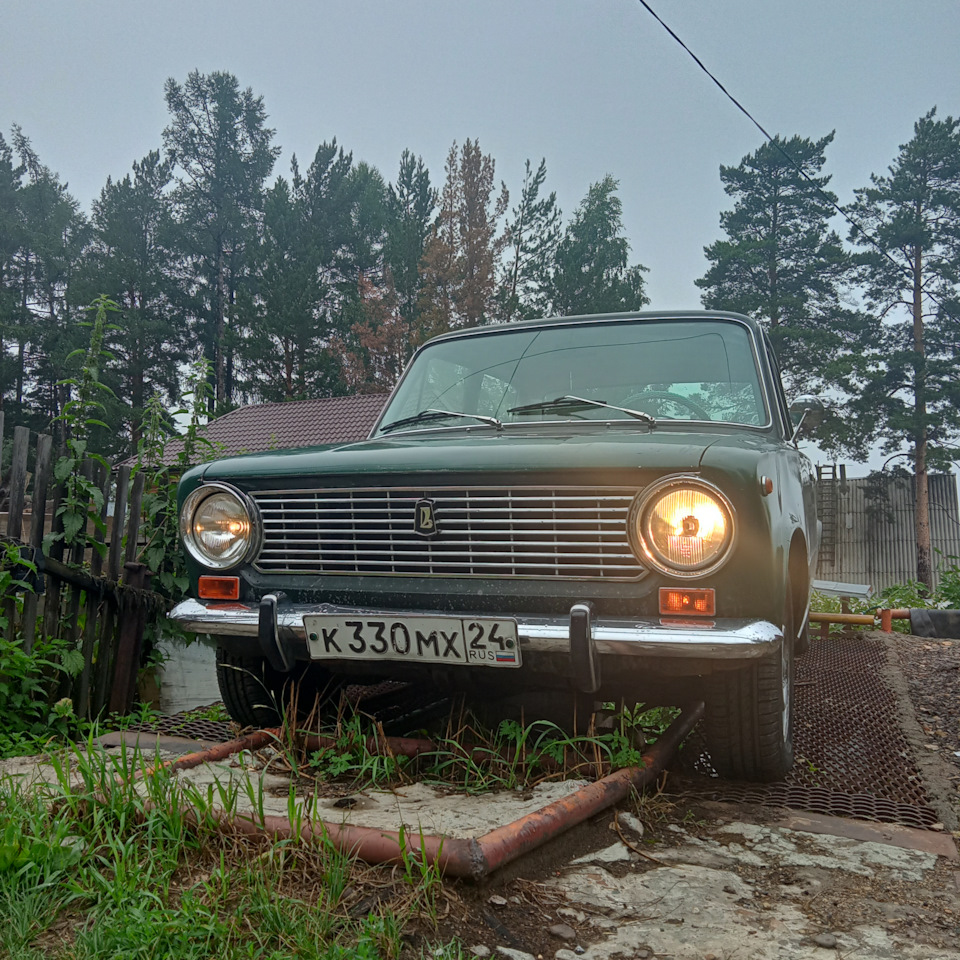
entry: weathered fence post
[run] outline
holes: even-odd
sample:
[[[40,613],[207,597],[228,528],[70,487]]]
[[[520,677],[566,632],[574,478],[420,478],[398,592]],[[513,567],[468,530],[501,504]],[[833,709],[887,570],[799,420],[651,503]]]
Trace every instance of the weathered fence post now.
[[[38,436],[33,488],[31,526],[28,541],[33,550],[38,566],[42,565],[41,556],[46,513],[47,493],[51,468],[52,436],[44,434]],[[30,592],[25,596],[21,622],[21,632],[23,648],[26,654],[32,654],[35,638],[38,603],[38,594]]]
[[[134,480],[128,515],[123,584],[131,589],[122,593],[118,607],[119,627],[116,645],[109,704],[109,712],[125,712],[130,706],[129,691],[132,684],[134,689],[139,662],[140,641],[137,630],[140,619],[140,605],[143,601],[138,592],[144,589],[144,576],[145,566],[136,562],[140,515],[146,475],[139,471]]]
[[[104,615],[99,635],[98,650],[94,680],[92,716],[100,716],[107,705],[108,690],[116,656],[115,628],[119,618],[120,595],[118,593],[111,596]],[[106,579],[116,585],[120,578],[120,561],[123,537],[125,532],[131,469],[127,464],[119,468],[117,476],[113,523],[107,560]]]
[[[87,591],[85,601],[85,619],[81,648],[84,662],[76,687],[76,711],[78,715],[91,716],[90,680],[95,651],[96,630],[101,604],[104,599],[104,593],[96,594]],[[101,523],[94,535],[94,542],[102,545],[105,541],[105,535],[110,487],[110,472],[102,463],[97,466],[97,483],[102,495],[102,505],[99,518]],[[103,558],[99,549],[94,548],[90,560],[90,573],[92,577],[99,578],[102,570]]]
[[[14,436],[8,496],[7,536],[17,541],[21,539],[25,493],[29,436],[29,429],[18,425],[14,430]],[[16,622],[16,602],[11,598],[4,605],[4,615],[7,619],[7,635],[11,642],[15,639],[17,627]]]

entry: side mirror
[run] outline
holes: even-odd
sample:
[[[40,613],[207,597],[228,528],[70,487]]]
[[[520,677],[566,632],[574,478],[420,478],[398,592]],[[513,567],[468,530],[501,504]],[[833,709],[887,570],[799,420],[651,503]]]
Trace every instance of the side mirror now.
[[[816,429],[823,421],[826,411],[823,403],[817,396],[805,395],[797,398],[790,406],[790,414],[794,427],[794,431],[791,440],[795,441],[801,434]]]

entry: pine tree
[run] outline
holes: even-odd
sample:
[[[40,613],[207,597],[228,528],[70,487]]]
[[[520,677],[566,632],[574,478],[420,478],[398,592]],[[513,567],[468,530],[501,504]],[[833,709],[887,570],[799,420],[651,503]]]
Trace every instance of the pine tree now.
[[[765,321],[786,377],[809,392],[817,381],[822,382],[838,352],[845,349],[845,337],[856,330],[855,315],[841,305],[841,288],[849,276],[850,262],[839,237],[829,226],[837,197],[827,189],[831,177],[822,175],[826,149],[835,135],[831,133],[817,141],[794,136],[785,140],[777,137],[745,157],[737,167],[720,166],[720,174],[726,194],[734,199],[733,209],[722,212],[720,222],[727,237],[704,248],[711,265],[705,276],[695,282],[705,291],[701,299],[706,308],[740,311]]]
[[[229,73],[215,72],[205,76],[194,70],[182,86],[171,78],[165,84],[165,96],[172,123],[162,132],[167,156],[175,164],[176,186],[173,195],[187,269],[183,281],[205,356],[212,362],[216,404],[230,404],[234,390],[233,350],[237,334],[236,299],[249,271],[248,251],[253,242],[262,205],[264,185],[280,149],[271,145],[275,131],[267,127],[262,97],[255,97],[250,87],[241,92],[237,79]]]
[[[351,329],[363,317],[361,286],[382,287],[385,283],[384,251],[390,217],[387,187],[377,169],[354,159],[333,141],[321,144],[304,175],[294,158],[291,184],[281,178],[268,193],[256,265],[248,337],[241,349],[253,393],[268,399],[293,399],[342,393],[349,389],[344,379],[342,351],[352,346]]]
[[[15,263],[20,301],[18,315],[15,402],[22,411],[21,420],[43,428],[59,417],[70,398],[70,387],[63,383],[72,367],[66,358],[87,339],[76,321],[84,319],[76,314],[76,301],[71,289],[80,255],[89,237],[89,224],[58,175],[42,164],[27,138],[17,126],[13,129],[13,145],[24,169],[26,181],[17,194],[22,227],[22,242]]]
[[[591,185],[559,242],[547,287],[548,296],[554,313],[560,315],[590,314],[636,310],[649,302],[645,294],[642,274],[647,269],[641,265],[628,266],[629,242],[623,235],[622,202],[617,195],[618,181],[608,174],[600,181]]]
[[[387,202],[389,211],[385,249],[385,260],[392,282],[400,312],[409,321],[414,321],[418,314],[418,303],[422,286],[420,269],[438,200],[438,193],[431,185],[429,173],[420,157],[415,158],[409,150],[403,150],[396,184],[390,185]]]
[[[90,303],[99,295],[106,295],[120,307],[120,316],[111,322],[121,328],[107,333],[106,348],[115,359],[103,373],[103,381],[112,388],[114,400],[107,402],[103,417],[115,427],[111,444],[100,449],[114,449],[125,431],[130,453],[136,449],[141,437],[144,413],[150,396],[160,394],[170,404],[178,398],[178,366],[186,352],[186,326],[173,301],[175,267],[173,218],[167,188],[171,178],[171,163],[161,160],[159,151],[150,151],[125,177],[115,182],[109,178],[92,210],[93,238],[84,258],[78,285],[80,302]]]
[[[467,139],[461,150],[455,142],[449,152],[445,168],[446,178],[441,197],[441,209],[424,253],[422,264],[423,282],[421,297],[421,314],[425,330],[432,336],[453,328],[474,326],[490,321],[496,314],[497,273],[506,238],[497,231],[508,205],[509,195],[503,183],[495,197],[495,162],[491,156],[482,154],[479,142]]]
[[[543,158],[535,173],[528,158],[526,162],[520,202],[513,210],[508,230],[507,264],[500,293],[502,318],[508,321],[533,318],[546,312],[546,288],[549,277],[549,268],[555,260],[561,233],[561,212],[556,201],[556,193],[552,192],[545,197],[539,196],[546,178],[546,164]]]
[[[850,239],[862,249],[857,258],[872,320],[869,343],[847,383],[851,396],[848,420],[869,440],[882,440],[884,452],[893,453],[908,444],[916,481],[917,580],[932,589],[933,560],[930,536],[928,470],[948,467],[960,454],[957,443],[960,433],[960,119],[936,120],[935,109],[916,121],[913,138],[902,146],[886,176],[871,176],[871,185],[857,191],[850,213],[862,229],[852,229]]]
[[[296,400],[321,395],[328,386],[327,334],[324,309],[326,285],[321,281],[316,245],[309,225],[306,206],[282,176],[266,194],[263,228],[255,259],[254,306],[250,309],[250,333],[241,346],[248,375],[256,381],[256,396],[269,401]],[[299,181],[299,172],[294,159],[294,178]]]
[[[19,203],[25,164],[14,164],[13,151],[0,133],[0,409],[15,403],[17,414],[22,393],[23,371],[17,355],[7,350],[18,343],[23,313],[22,273],[17,257],[24,246],[24,232]]]

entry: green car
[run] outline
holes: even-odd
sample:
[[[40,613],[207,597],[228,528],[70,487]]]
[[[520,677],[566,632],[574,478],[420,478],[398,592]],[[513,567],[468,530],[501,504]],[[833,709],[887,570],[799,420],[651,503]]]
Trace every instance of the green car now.
[[[295,679],[301,704],[352,684],[404,679],[464,693],[493,717],[523,705],[526,718],[585,716],[597,701],[676,705],[705,701],[705,734],[713,765],[722,776],[758,780],[782,779],[791,766],[794,656],[805,651],[811,580],[819,539],[812,465],[797,449],[798,414],[813,420],[822,407],[811,397],[788,409],[771,345],[757,322],[738,314],[696,311],[567,317],[455,331],[418,349],[367,441],[223,459],[194,468],[180,481],[181,531],[191,567],[193,596],[170,614],[185,629],[217,637],[220,690],[229,713],[243,725],[275,723]]]

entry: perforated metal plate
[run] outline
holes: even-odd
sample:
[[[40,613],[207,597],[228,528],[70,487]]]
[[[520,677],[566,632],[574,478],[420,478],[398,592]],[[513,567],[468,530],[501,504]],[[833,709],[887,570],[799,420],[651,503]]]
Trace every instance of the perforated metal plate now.
[[[928,828],[940,820],[928,797],[914,755],[898,721],[899,701],[884,677],[888,662],[882,642],[856,633],[851,634],[812,641],[810,652],[797,660],[794,768],[783,783],[770,784],[733,783],[716,778],[700,733],[695,732],[684,749],[683,769],[714,778],[710,781],[698,780],[695,793],[703,798],[791,807],[816,813]]]

